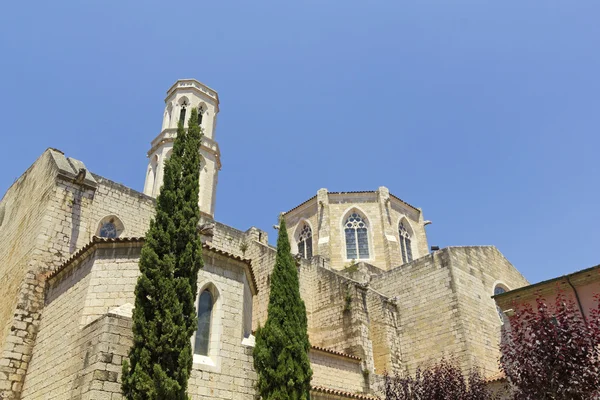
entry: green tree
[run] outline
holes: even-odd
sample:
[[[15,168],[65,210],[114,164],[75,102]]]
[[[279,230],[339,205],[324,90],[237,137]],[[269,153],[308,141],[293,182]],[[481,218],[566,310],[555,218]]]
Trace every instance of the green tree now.
[[[187,130],[179,123],[171,157],[165,162],[163,186],[157,199],[155,216],[146,235],[139,263],[140,273],[135,291],[135,305],[133,313],[133,345],[129,353],[129,362],[125,361],[123,367],[122,389],[125,398],[132,400],[152,399],[187,399],[187,384],[192,365],[191,337],[196,329],[195,299],[197,294],[197,274],[203,264],[201,251],[202,247],[197,228],[200,215],[198,206],[201,129],[198,125],[198,112],[194,109],[191,114]]]
[[[295,262],[290,250],[290,246],[284,219],[280,217],[280,225],[277,246],[277,252],[274,270],[271,276],[268,316],[264,327],[258,329],[256,335],[256,344],[254,350],[254,365],[258,375],[257,390],[263,400],[305,400],[310,398],[310,383],[312,375],[308,354],[310,346],[307,331],[307,321],[305,305],[300,296],[298,273]]]

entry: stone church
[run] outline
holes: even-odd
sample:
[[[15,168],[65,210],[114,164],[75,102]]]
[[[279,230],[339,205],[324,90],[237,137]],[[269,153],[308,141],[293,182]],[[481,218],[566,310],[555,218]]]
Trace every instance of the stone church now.
[[[179,119],[187,122],[191,108],[199,108],[204,135],[201,146],[200,193],[199,203],[202,218],[198,228],[203,240],[205,266],[198,276],[198,328],[193,338],[194,362],[188,391],[193,399],[255,399],[255,375],[252,362],[253,330],[266,319],[270,279],[276,253],[264,230],[252,226],[242,231],[215,220],[216,191],[221,163],[216,133],[219,99],[217,92],[194,79],[178,80],[167,92],[162,131],[151,141],[143,194],[89,171],[84,163],[50,147],[9,188],[0,202],[0,399],[120,399],[121,364],[132,342],[131,316],[140,252],[162,182],[164,162],[170,155]],[[382,187],[370,191],[330,192],[325,188],[296,205],[290,204],[284,216],[298,265],[302,297],[306,305],[313,372],[312,399],[370,399],[377,395],[384,371],[414,372],[418,366],[447,357],[455,357],[463,369],[479,368],[486,377],[498,373],[499,342],[502,321],[491,295],[529,283],[494,246],[450,247],[429,252],[424,212]]]

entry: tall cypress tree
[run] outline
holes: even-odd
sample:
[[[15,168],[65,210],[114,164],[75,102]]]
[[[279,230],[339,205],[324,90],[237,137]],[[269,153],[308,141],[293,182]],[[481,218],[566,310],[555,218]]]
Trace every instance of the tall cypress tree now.
[[[310,346],[307,331],[307,321],[305,305],[300,296],[298,273],[290,248],[284,217],[281,217],[277,246],[276,262],[271,278],[269,303],[267,320],[264,327],[258,329],[256,335],[256,344],[253,352],[254,358],[254,366],[258,376],[257,388],[262,400],[306,400],[310,398],[310,383],[312,375],[308,354]]]
[[[202,247],[197,228],[200,212],[198,207],[201,129],[198,125],[198,112],[194,109],[191,114],[187,130],[179,123],[171,157],[165,162],[163,186],[157,198],[155,218],[151,221],[141,253],[139,264],[141,274],[135,288],[135,305],[133,313],[133,345],[129,353],[129,362],[124,362],[123,369],[122,388],[125,398],[132,400],[153,399],[182,400],[187,399],[187,384],[192,366],[191,338],[196,328],[195,300],[197,293],[197,274],[203,264],[201,251]]]

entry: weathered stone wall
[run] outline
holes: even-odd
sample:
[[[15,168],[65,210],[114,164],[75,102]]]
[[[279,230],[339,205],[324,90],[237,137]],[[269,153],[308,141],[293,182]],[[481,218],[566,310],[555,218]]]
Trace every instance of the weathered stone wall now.
[[[475,367],[481,368],[485,377],[497,372],[497,362],[499,355],[500,320],[491,297],[495,283],[501,281],[510,287],[524,286],[527,282],[518,272],[493,246],[459,247],[447,248],[372,278],[370,286],[396,301],[399,317],[399,335],[403,362],[411,373],[419,366],[445,357],[456,357],[465,370]]]
[[[368,374],[363,375],[360,360],[356,360],[312,349],[310,352],[310,357],[311,367],[313,371],[313,377],[311,384],[315,386],[320,386],[352,392],[362,392],[368,389],[368,385],[364,382],[368,381]]]
[[[81,355],[76,352],[76,344],[81,328],[81,317],[85,302],[90,281],[90,272],[93,266],[93,260],[89,259],[67,273],[61,281],[55,283],[47,292],[47,300],[30,364],[25,381],[21,399],[42,399],[71,398],[74,382],[80,369],[82,368]]]
[[[252,267],[257,280],[258,290],[258,295],[253,298],[253,331],[260,325],[264,326],[267,316],[267,311],[269,299],[270,287],[270,277],[275,264],[276,254],[276,250],[271,246],[256,241],[252,241],[246,256],[252,259]]]
[[[6,299],[15,299],[17,303],[4,300],[0,305],[0,343],[4,349],[0,363],[7,377],[0,375],[0,391],[6,398],[18,398],[20,383],[27,370],[27,359],[35,339],[42,302],[43,274],[57,267],[98,233],[100,220],[109,216],[116,216],[123,224],[125,229],[120,235],[141,236],[146,232],[154,207],[154,200],[140,193],[88,172],[80,182],[75,179],[79,168],[86,168],[81,162],[64,156],[60,151],[49,148],[9,190],[3,199],[0,208],[4,210],[3,224],[0,228],[0,284]]]
[[[41,229],[45,219],[48,205],[54,195],[54,184],[56,172],[49,153],[45,152],[40,157],[8,190],[0,202],[0,292],[3,298],[0,304],[0,351],[4,349],[11,350],[5,347],[7,337],[13,325],[13,317],[18,300],[24,300],[19,298],[20,289],[29,271],[36,262],[43,257],[42,250],[36,250]],[[7,389],[0,386],[0,390]]]
[[[459,307],[459,318],[463,327],[467,343],[467,350],[470,366],[481,368],[485,377],[498,373],[499,347],[502,323],[497,311],[495,302],[491,298],[495,286],[499,281],[509,288],[516,288],[528,285],[527,281],[494,246],[482,246],[480,247],[458,247],[448,248],[451,255],[451,263]]]
[[[138,263],[141,242],[127,243],[100,242],[90,247],[54,277],[50,278],[46,295],[47,303],[34,352],[34,356],[26,378],[23,399],[40,399],[71,398],[84,395],[106,397],[105,391],[120,399],[120,365],[131,344],[130,316],[126,323],[111,321],[111,315],[119,308],[131,309],[134,298],[134,288],[139,274]],[[210,287],[216,288],[211,330],[212,334],[208,364],[195,358],[189,390],[193,398],[252,399],[254,395],[253,385],[255,376],[252,366],[251,349],[242,344],[244,315],[244,288],[249,284],[242,262],[205,249],[205,267],[200,271],[198,281],[200,290]]]

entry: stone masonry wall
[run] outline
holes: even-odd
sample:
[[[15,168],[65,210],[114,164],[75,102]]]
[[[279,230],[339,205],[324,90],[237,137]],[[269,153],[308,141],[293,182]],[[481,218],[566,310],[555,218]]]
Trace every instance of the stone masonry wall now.
[[[107,398],[120,399],[120,365],[131,344],[131,324],[129,316],[125,322],[113,321],[111,314],[119,307],[131,307],[134,300],[134,288],[139,274],[138,261],[141,242],[128,243],[99,243],[80,256],[81,261],[75,260],[48,283],[47,302],[31,365],[25,383],[23,399],[87,398],[100,399]],[[239,261],[205,250],[205,267],[199,272],[199,289],[205,288],[208,282],[218,289],[214,311],[210,357],[214,362],[212,366],[194,362],[189,391],[194,399],[208,398],[227,399],[253,399],[255,374],[252,368],[251,350],[242,344],[244,285],[248,285],[244,270]]]
[[[447,248],[372,278],[371,287],[391,297],[397,303],[401,351],[405,366],[412,373],[420,365],[446,357],[456,357],[465,371],[475,367],[480,368],[486,377],[497,372],[498,348],[500,333],[500,320],[491,297],[496,282],[502,282],[511,288],[526,285],[526,280],[494,247],[488,246]]]
[[[0,291],[3,300],[0,304],[0,397],[7,399],[16,399],[19,395],[31,355],[31,346],[33,345],[41,313],[43,285],[43,267],[60,259],[62,254],[58,252],[59,244],[46,248],[42,247],[43,235],[49,228],[50,224],[48,210],[53,199],[57,170],[52,158],[52,151],[48,150],[11,186],[0,203]]]
[[[494,246],[482,246],[480,247],[456,247],[450,248],[453,278],[456,283],[456,291],[459,304],[460,319],[465,331],[470,365],[481,368],[484,376],[491,376],[498,372],[499,349],[501,330],[501,321],[496,308],[495,302],[491,298],[495,285],[500,282],[508,288],[516,288],[528,285],[527,281]]]
[[[72,390],[77,373],[82,366],[80,355],[75,352],[75,343],[80,332],[81,322],[81,314],[83,310],[89,284],[93,260],[88,260],[72,271],[61,282],[57,282],[56,286],[49,289],[42,319],[33,354],[27,374],[21,398],[26,400],[35,399],[46,399],[71,398]]]
[[[466,358],[465,332],[458,317],[458,301],[453,289],[449,252],[440,251],[407,264],[372,278],[370,287],[396,300],[399,317],[399,335],[404,365],[410,373],[414,373],[417,367],[432,360],[436,360],[445,355],[452,355],[462,360]]]
[[[313,376],[311,384],[315,386],[319,386],[342,390],[349,392],[363,392],[367,387],[365,380],[368,379],[368,375],[363,375],[361,367],[360,361],[334,355],[313,349],[309,354]]]
[[[85,166],[79,161],[67,158],[59,151],[49,148],[9,190],[2,201],[5,216],[0,231],[0,278],[0,285],[6,283],[6,299],[18,299],[16,306],[7,301],[0,304],[0,341],[6,343],[0,364],[5,376],[0,373],[0,389],[6,398],[19,398],[20,384],[27,370],[27,359],[35,339],[42,300],[43,284],[43,274],[54,269],[87,243],[98,231],[100,220],[113,214],[123,222],[125,229],[122,235],[141,236],[146,232],[154,206],[154,200],[140,193],[88,172],[82,184],[74,180],[77,168]],[[12,351],[16,346],[20,346],[18,352]],[[14,322],[9,321],[14,314]]]

